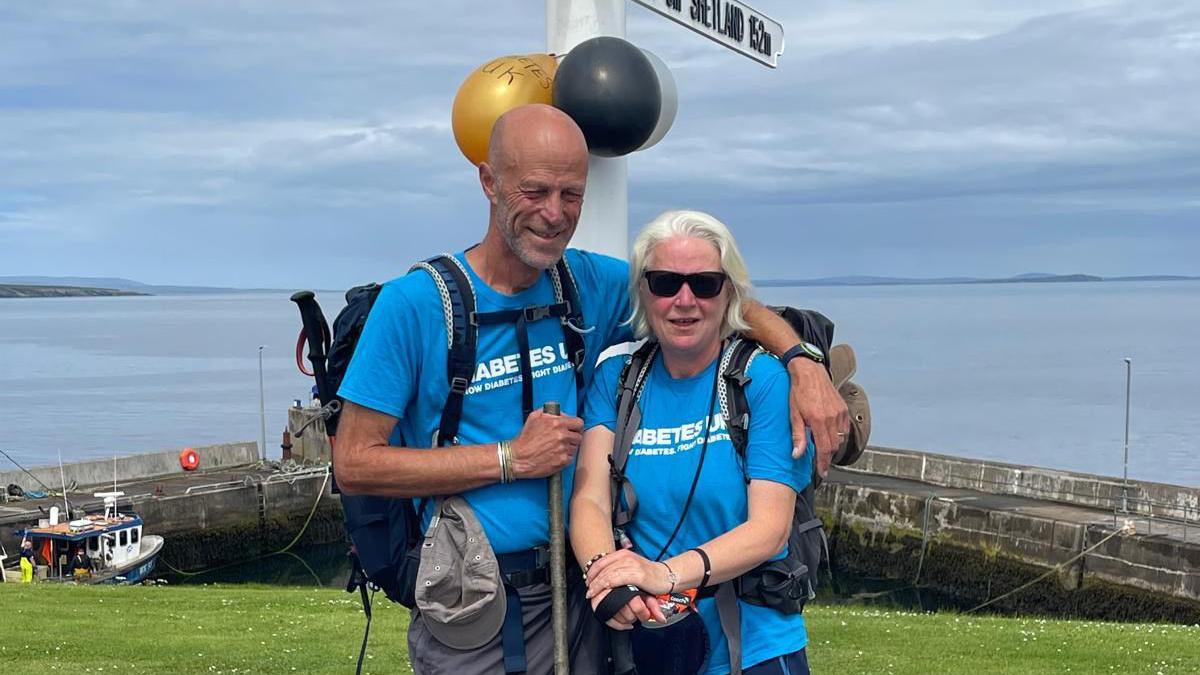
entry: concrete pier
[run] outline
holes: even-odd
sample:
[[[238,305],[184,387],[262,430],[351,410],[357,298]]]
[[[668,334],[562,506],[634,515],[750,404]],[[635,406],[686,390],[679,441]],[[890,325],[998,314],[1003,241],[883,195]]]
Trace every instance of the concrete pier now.
[[[852,468],[854,472],[889,476],[943,487],[962,488],[985,493],[1006,494],[1109,511],[1118,510],[1134,517],[1163,520],[1165,525],[1171,521],[1196,526],[1192,536],[1200,539],[1200,488],[1131,480],[1124,482],[1118,478],[944,455],[927,452],[881,447],[870,447]]]
[[[829,527],[834,546],[834,563],[859,573],[896,580],[950,594],[965,608],[995,599],[1058,567],[1056,575],[994,603],[994,608],[1097,618],[1200,622],[1200,525],[1194,505],[1198,490],[1178,486],[1133,482],[1126,488],[1118,479],[888,448],[870,448],[851,470],[836,470],[818,494],[818,510]],[[1113,534],[1131,521],[1135,534]]]

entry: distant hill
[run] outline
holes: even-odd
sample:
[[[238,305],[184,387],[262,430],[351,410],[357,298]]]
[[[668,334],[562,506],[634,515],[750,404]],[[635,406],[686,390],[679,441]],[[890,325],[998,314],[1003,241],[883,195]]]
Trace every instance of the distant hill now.
[[[965,283],[1036,283],[1073,282],[1101,282],[1106,279],[1098,276],[1081,274],[1060,275],[1040,274],[1025,274],[1009,278],[973,280]]]
[[[42,285],[8,284],[0,283],[0,298],[34,298],[57,297],[91,297],[114,296],[136,296],[145,294],[128,290],[62,285]]]
[[[852,285],[856,286],[869,285],[898,285],[971,283],[979,280],[966,277],[954,277],[919,279],[855,275],[851,276],[827,277],[811,279],[792,280],[784,279],[772,279],[756,280],[754,284],[761,287],[782,286],[829,286]]]
[[[1172,275],[1146,275],[1142,276],[1127,276],[1106,278],[1105,281],[1171,281],[1198,280],[1200,277]]]
[[[1093,275],[1081,274],[1069,274],[1063,275],[1043,273],[1025,273],[1010,277],[996,278],[950,277],[928,278],[884,277],[872,276],[845,276],[810,279],[762,279],[753,282],[760,287],[823,286],[924,285],[971,284],[1037,283],[1126,281],[1193,281],[1200,280],[1198,276],[1160,275],[1114,277],[1107,278]]]
[[[240,293],[270,291],[280,289],[252,289],[225,287],[169,285],[153,285],[122,278],[86,277],[10,276],[0,278],[0,285],[19,285],[81,287],[130,291],[139,295],[177,295]]]

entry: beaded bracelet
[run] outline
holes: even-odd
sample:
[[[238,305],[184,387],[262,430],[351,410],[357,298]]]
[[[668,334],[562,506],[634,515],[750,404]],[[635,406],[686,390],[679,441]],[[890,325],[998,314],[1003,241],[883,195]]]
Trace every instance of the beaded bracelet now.
[[[584,566],[583,574],[582,574],[584,581],[587,581],[588,574],[592,565],[606,555],[606,553],[598,553],[591,558]]]

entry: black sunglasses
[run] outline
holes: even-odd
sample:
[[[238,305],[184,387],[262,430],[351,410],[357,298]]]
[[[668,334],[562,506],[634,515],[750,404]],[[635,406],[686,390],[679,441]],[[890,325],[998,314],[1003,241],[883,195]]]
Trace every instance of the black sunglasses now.
[[[650,293],[660,297],[673,297],[679,292],[683,284],[687,283],[693,295],[698,298],[707,299],[713,298],[720,294],[727,276],[724,272],[714,271],[685,274],[670,271],[656,270],[646,270],[644,274]]]

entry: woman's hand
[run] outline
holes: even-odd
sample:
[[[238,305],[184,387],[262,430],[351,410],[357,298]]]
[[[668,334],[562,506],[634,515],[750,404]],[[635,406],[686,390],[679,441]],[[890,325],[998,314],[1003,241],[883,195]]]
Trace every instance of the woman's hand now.
[[[665,622],[666,620],[654,596],[644,593],[640,593],[634,597],[611,618],[606,622],[607,626],[615,630],[630,630],[639,621],[650,621]],[[613,589],[604,589],[594,596],[590,596],[593,612]]]
[[[628,550],[619,550],[604,556],[592,564],[588,572],[588,588],[587,597],[592,598],[602,591],[623,585],[631,585],[652,596],[664,594],[673,590],[666,565],[660,562],[651,561]]]

